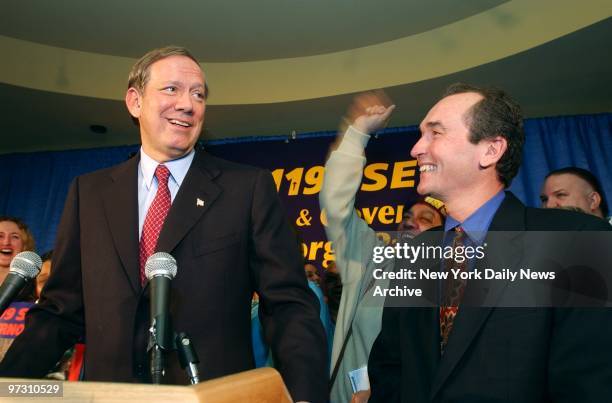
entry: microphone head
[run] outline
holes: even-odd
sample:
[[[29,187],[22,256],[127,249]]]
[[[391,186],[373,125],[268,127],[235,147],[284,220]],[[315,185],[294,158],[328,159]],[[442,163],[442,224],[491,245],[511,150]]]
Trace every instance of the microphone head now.
[[[25,251],[17,254],[12,260],[10,264],[10,268],[9,272],[17,274],[29,280],[35,278],[39,274],[42,265],[42,261],[39,255],[34,252],[30,251]]]
[[[155,277],[160,276],[164,276],[168,278],[172,279],[176,276],[177,270],[177,265],[176,261],[174,257],[168,253],[164,252],[157,252],[150,256],[147,260],[145,267],[145,275],[149,281]]]

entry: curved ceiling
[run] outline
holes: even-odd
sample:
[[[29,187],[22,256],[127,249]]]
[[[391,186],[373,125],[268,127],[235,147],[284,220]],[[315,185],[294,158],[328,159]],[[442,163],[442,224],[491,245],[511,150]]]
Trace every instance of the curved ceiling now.
[[[547,1],[513,0],[472,16],[431,30],[386,42],[358,48],[313,56],[241,62],[204,62],[208,82],[215,91],[208,102],[213,105],[226,105],[276,103],[325,97],[416,82],[450,74],[509,56],[555,39],[606,18],[612,8],[612,2],[593,1],[581,3],[581,12],[577,15],[574,1],[564,0]],[[68,94],[118,100],[124,97],[126,73],[135,60],[131,58],[70,50],[11,38],[3,35],[0,39],[0,46],[21,57],[8,58],[0,66],[0,80],[8,84]],[[355,27],[354,32],[360,31],[361,27]]]
[[[350,0],[266,0],[262,1],[244,0],[216,1],[186,0],[169,1],[163,0],[134,1],[116,0],[94,1],[70,0],[29,0],[20,2],[14,1],[4,4],[0,20],[3,34],[13,38],[66,49],[133,58],[137,58],[147,51],[165,44],[179,44],[188,48],[204,62],[236,62],[309,56],[352,49],[397,39],[434,29],[485,11],[508,0],[474,0],[468,1],[446,0],[413,1],[397,0],[378,1]]]
[[[5,1],[0,18],[0,98],[6,101],[0,111],[0,129],[6,141],[0,142],[0,153],[23,151],[96,147],[138,143],[138,133],[128,117],[123,101],[128,72],[138,56],[153,48],[173,42],[190,48],[201,60],[212,90],[207,111],[205,137],[212,138],[333,130],[355,92],[383,87],[398,106],[389,125],[396,126],[418,123],[445,86],[454,81],[465,81],[479,85],[495,85],[506,89],[520,101],[527,116],[612,112],[612,52],[608,51],[612,32],[612,2],[608,0],[510,0],[457,1],[357,0],[280,0],[209,2],[193,0],[162,2],[158,0],[87,2],[76,0]],[[91,133],[90,125],[105,125],[107,133]]]

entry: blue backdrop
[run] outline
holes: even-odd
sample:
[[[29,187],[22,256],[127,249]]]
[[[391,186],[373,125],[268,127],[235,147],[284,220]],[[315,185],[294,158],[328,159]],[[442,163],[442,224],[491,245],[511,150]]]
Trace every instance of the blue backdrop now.
[[[121,147],[71,151],[10,154],[0,156],[0,214],[20,217],[30,226],[36,239],[38,252],[43,252],[52,248],[56,229],[70,182],[75,176],[121,162],[138,149],[137,145]],[[600,114],[531,119],[525,120],[526,142],[522,167],[511,188],[514,193],[528,205],[539,206],[539,193],[544,177],[550,170],[572,165],[585,168],[593,172],[600,180],[609,201],[612,196],[612,114]],[[291,221],[295,223],[305,209],[315,222],[301,228],[306,243],[324,239],[318,216],[318,188],[321,172],[329,146],[335,136],[335,131],[299,135],[291,141],[284,137],[255,137],[208,142],[205,148],[211,153],[227,159],[267,168],[275,172],[279,192]],[[387,205],[392,207],[409,201],[415,196],[414,186],[410,184],[410,149],[418,137],[417,127],[384,129],[368,146],[368,163],[387,163],[390,168],[377,171],[387,179],[379,191],[360,192],[357,207],[364,206],[371,209]],[[373,224],[378,229],[390,229],[396,224],[374,219]],[[404,173],[403,186],[392,187],[393,174]],[[400,165],[405,170],[393,173]],[[322,255],[317,255],[315,260],[320,261]]]

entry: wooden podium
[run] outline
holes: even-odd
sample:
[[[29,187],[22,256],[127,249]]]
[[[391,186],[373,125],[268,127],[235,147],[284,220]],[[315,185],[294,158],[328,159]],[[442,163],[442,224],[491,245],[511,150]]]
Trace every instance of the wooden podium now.
[[[139,384],[95,382],[63,382],[63,398],[55,397],[0,397],[0,402],[15,402],[22,403],[26,401],[40,402],[99,403],[180,403],[184,402],[193,403],[293,403],[279,373],[271,368],[261,368],[212,380],[189,386],[178,386]],[[0,382],[39,382],[42,380],[4,378],[0,378]]]

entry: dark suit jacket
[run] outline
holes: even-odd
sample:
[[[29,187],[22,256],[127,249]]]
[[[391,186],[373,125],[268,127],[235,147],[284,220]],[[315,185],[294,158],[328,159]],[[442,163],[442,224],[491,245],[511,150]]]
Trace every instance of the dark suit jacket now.
[[[368,367],[372,390],[371,402],[464,402],[468,403],[487,402],[597,402],[612,401],[612,349],[608,347],[612,337],[612,310],[600,308],[533,308],[470,307],[461,305],[443,356],[440,356],[439,314],[437,307],[385,308],[381,331],[372,349]],[[495,216],[488,231],[519,231],[507,234],[507,243],[488,246],[495,248],[486,252],[493,259],[498,259],[497,268],[508,266],[516,270],[526,246],[520,234],[526,235],[526,231],[593,230],[611,230],[610,226],[602,220],[581,214],[564,211],[527,208],[509,192]],[[492,292],[499,297],[508,291],[507,283],[497,282],[498,288]],[[464,301],[470,291],[469,279]]]
[[[316,299],[308,287],[296,238],[287,222],[270,173],[264,170],[228,162],[198,151],[170,210],[159,237],[157,250],[171,253],[177,260],[178,272],[172,283],[170,309],[175,330],[186,332],[193,341],[200,359],[200,375],[205,380],[254,368],[250,330],[250,309],[253,290],[260,294],[260,312],[266,338],[273,351],[275,361],[292,396],[297,400],[326,401],[326,344]],[[15,342],[0,367],[0,375],[41,377],[77,339],[84,336],[86,341],[85,380],[135,382],[146,381],[148,374],[147,346],[149,319],[148,286],[143,291],[139,279],[139,262],[137,174],[139,158],[135,157],[122,164],[76,178],[70,189],[57,236],[52,273],[40,304],[29,312],[25,331]],[[185,385],[187,379],[175,355],[168,358],[166,382]],[[198,206],[197,199],[204,200],[204,206]]]

